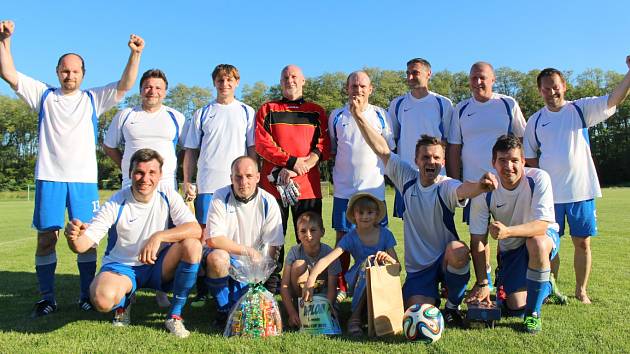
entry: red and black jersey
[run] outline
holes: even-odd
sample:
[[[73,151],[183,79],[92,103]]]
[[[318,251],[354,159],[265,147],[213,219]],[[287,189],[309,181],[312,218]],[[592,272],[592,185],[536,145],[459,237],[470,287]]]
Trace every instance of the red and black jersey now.
[[[291,101],[283,98],[282,100],[272,101],[266,103],[261,106],[256,115],[255,144],[256,152],[264,159],[261,173],[260,186],[278,199],[280,198],[276,188],[266,179],[275,165],[292,169],[298,157],[306,157],[312,152],[320,156],[320,161],[328,160],[330,152],[330,142],[327,130],[327,116],[323,108],[315,103],[307,102],[302,99]],[[293,179],[300,187],[301,199],[321,198],[320,177],[319,169],[316,165],[306,174]]]

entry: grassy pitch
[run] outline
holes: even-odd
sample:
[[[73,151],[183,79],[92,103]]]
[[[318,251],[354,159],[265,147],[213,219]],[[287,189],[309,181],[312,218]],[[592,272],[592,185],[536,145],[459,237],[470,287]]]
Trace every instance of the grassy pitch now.
[[[630,273],[628,265],[630,246],[630,188],[604,188],[604,198],[598,200],[599,236],[592,239],[593,267],[589,289],[593,304],[589,306],[580,305],[572,295],[568,306],[545,305],[542,311],[544,331],[535,337],[519,331],[521,319],[502,319],[495,329],[446,329],[440,341],[431,345],[408,342],[402,337],[380,339],[337,337],[313,337],[294,332],[287,332],[282,337],[254,340],[250,339],[224,338],[211,328],[212,305],[197,310],[187,305],[184,314],[187,328],[193,332],[189,339],[179,340],[167,334],[163,327],[166,311],[158,308],[151,292],[139,292],[138,301],[133,307],[131,327],[113,328],[110,323],[112,314],[82,313],[76,304],[79,282],[75,258],[61,238],[57,248],[58,261],[56,283],[59,312],[44,318],[32,320],[29,316],[33,303],[39,299],[34,268],[35,232],[30,227],[33,203],[11,197],[0,202],[0,320],[0,353],[103,352],[324,352],[519,352],[542,353],[569,352],[630,352],[630,322],[627,311],[630,306]],[[559,285],[566,294],[573,295],[574,277],[572,268],[573,246],[569,239],[564,236],[561,248],[561,265]],[[334,230],[330,229],[331,197],[324,200],[324,215],[327,233],[322,241],[334,245]],[[397,253],[403,258],[402,224],[399,219],[390,219],[390,227],[398,239]],[[460,237],[467,241],[469,237],[464,226],[457,222]],[[348,317],[349,304],[344,302],[342,317]],[[292,231],[287,237],[287,246],[295,243]],[[99,257],[104,249],[104,241],[99,250]],[[389,206],[393,194],[388,193]],[[461,211],[458,211],[457,220],[461,220]],[[497,243],[492,242],[494,252]]]

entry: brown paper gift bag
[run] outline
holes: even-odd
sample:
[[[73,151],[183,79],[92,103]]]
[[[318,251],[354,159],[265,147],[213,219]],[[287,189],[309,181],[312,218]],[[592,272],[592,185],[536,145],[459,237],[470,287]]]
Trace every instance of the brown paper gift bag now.
[[[401,268],[400,264],[393,264],[379,265],[373,263],[373,256],[366,263],[366,285],[368,308],[368,336],[382,336],[392,334],[398,334],[402,333],[402,326],[404,309],[400,279],[400,274]]]

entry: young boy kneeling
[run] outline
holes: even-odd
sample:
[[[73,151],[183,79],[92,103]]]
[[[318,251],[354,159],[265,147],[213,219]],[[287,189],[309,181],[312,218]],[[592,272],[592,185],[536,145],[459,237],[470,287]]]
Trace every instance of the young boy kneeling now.
[[[295,301],[301,296],[303,287],[307,280],[312,269],[319,260],[331,252],[332,248],[325,244],[320,242],[325,232],[321,215],[310,211],[301,214],[297,221],[297,230],[300,243],[292,247],[288,253],[285,261],[280,292],[288,317],[289,326],[299,328],[301,324]],[[327,272],[322,272],[317,278],[315,289],[316,294],[325,295],[332,307],[336,296],[336,275],[341,271],[338,261],[330,265]]]

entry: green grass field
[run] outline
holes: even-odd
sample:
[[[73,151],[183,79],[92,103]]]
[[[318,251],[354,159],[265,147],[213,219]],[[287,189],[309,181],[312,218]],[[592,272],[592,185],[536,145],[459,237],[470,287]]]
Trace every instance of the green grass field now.
[[[533,352],[545,353],[568,352],[630,352],[630,321],[627,314],[630,306],[630,274],[627,257],[630,250],[630,188],[604,188],[604,198],[597,201],[600,235],[592,240],[593,256],[593,271],[590,283],[591,306],[580,305],[572,296],[568,306],[547,305],[543,306],[543,332],[535,337],[519,331],[521,319],[502,319],[495,329],[446,329],[440,342],[430,345],[409,342],[400,336],[386,339],[335,337],[313,337],[290,331],[280,337],[265,339],[250,339],[224,338],[210,327],[212,312],[210,304],[201,309],[186,308],[184,314],[187,328],[193,332],[189,339],[179,340],[167,334],[163,327],[166,311],[158,309],[151,292],[140,292],[132,314],[132,326],[125,328],[112,328],[111,323],[112,314],[82,313],[76,305],[79,281],[75,258],[62,239],[57,248],[58,259],[56,289],[60,311],[47,317],[33,320],[29,316],[33,303],[39,299],[34,268],[35,232],[30,227],[33,203],[14,195],[0,196],[0,342],[0,353],[103,352],[323,352]],[[566,294],[573,295],[574,279],[572,265],[573,245],[564,237],[561,249],[561,265],[559,285]],[[399,243],[397,250],[401,260],[403,256],[402,225],[399,219],[390,219],[390,226]],[[324,203],[325,222],[328,228],[332,198],[327,198]],[[329,244],[334,244],[334,232],[330,228],[323,241]],[[457,223],[463,241],[469,238],[464,226]],[[294,243],[292,231],[287,237],[288,246]],[[349,307],[345,303],[341,315],[347,317]],[[390,206],[393,194],[389,193]]]

